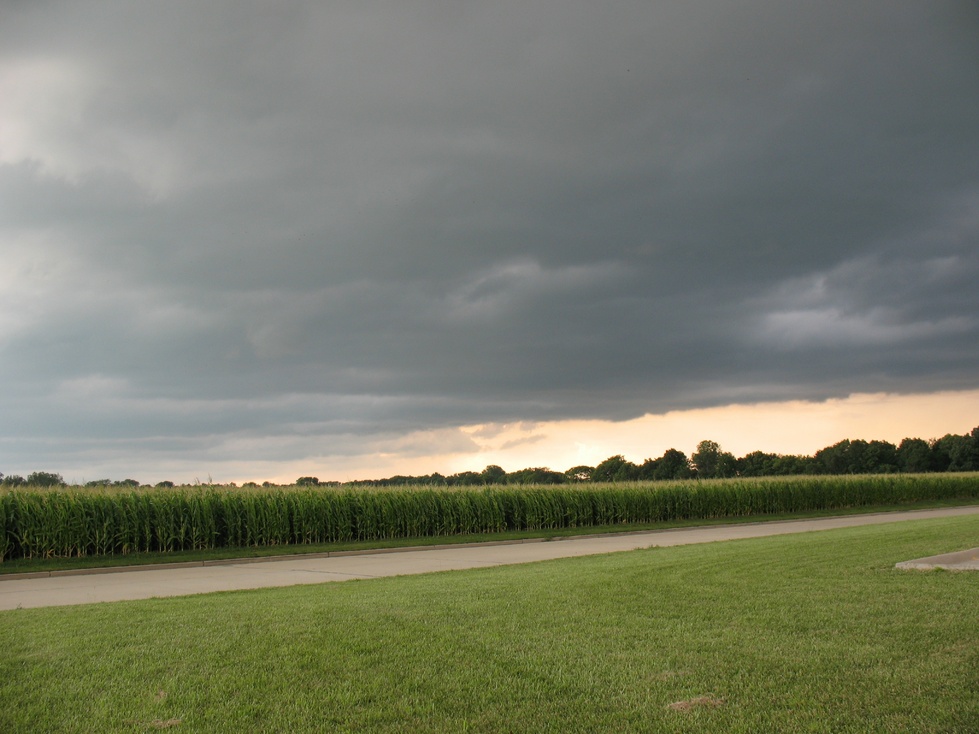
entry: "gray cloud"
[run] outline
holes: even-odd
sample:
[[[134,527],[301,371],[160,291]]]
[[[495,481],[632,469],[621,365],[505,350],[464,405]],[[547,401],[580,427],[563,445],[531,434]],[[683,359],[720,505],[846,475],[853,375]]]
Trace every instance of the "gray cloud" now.
[[[758,0],[740,3],[496,3],[466,8],[436,4],[60,3],[7,4],[0,13],[0,407],[0,458],[11,471],[67,461],[80,468],[129,451],[135,467],[154,467],[173,451],[228,462],[241,450],[267,461],[356,452],[412,432],[481,422],[580,417],[619,418],[688,407],[789,398],[819,399],[859,391],[924,391],[977,387],[979,238],[979,16],[971,3],[830,3],[802,6]]]

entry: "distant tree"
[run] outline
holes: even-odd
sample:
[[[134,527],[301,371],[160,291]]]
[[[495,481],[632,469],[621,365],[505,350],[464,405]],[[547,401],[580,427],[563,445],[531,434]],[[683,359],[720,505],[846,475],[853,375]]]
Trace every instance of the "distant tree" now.
[[[242,487],[245,488],[256,488],[259,486],[257,482],[252,481],[248,481],[248,482],[243,483]]]
[[[155,488],[170,488],[174,487],[174,483],[168,480],[164,480],[155,484]]]
[[[105,478],[107,479],[102,479],[92,480],[85,483],[84,487],[91,487],[110,486],[114,483],[111,479]]]
[[[654,478],[659,480],[686,479],[692,477],[692,469],[689,461],[684,452],[672,448],[665,451],[663,455],[658,461],[654,474]]]
[[[719,464],[721,451],[718,443],[710,440],[703,440],[697,444],[697,448],[690,458],[692,462],[698,478],[711,478],[715,476]]]
[[[628,461],[621,455],[616,455],[608,458],[596,466],[593,472],[591,481],[596,482],[607,482],[628,481],[638,479],[639,467],[633,463]]]
[[[654,480],[656,471],[660,461],[657,459],[648,458],[638,467],[637,478],[644,481]]]
[[[738,464],[732,453],[722,451],[718,443],[710,440],[704,440],[699,443],[696,451],[691,458],[697,473],[698,478],[718,478],[734,476]]]
[[[594,472],[594,468],[586,465],[578,465],[580,466],[573,467],[564,472],[566,479],[570,482],[587,482],[591,481]]]
[[[730,452],[722,451],[719,457],[717,472],[716,477],[721,478],[729,478],[737,476],[737,458]]]
[[[851,440],[847,439],[818,451],[813,457],[817,474],[856,474],[893,472],[899,470],[898,448],[889,442],[883,441],[874,441],[870,442],[860,439]]]
[[[610,482],[614,481],[616,472],[627,462],[623,455],[616,455],[608,458],[599,463],[592,471],[591,481],[596,482]]]
[[[519,470],[508,474],[508,482],[516,484],[560,484],[565,482],[566,478],[563,473],[551,470],[545,467],[534,467]]]
[[[410,475],[395,475],[388,478],[372,480],[360,480],[347,483],[354,486],[407,486],[411,485],[434,486],[448,486],[451,482],[451,477],[446,477],[436,472],[429,475],[412,476]]]
[[[295,481],[295,485],[300,486],[315,486],[319,484],[319,478],[312,476],[304,476],[299,478]]]
[[[850,474],[855,474],[868,473],[868,469],[867,456],[869,445],[867,441],[860,439],[849,441],[849,444],[844,453],[846,469],[845,467],[845,473]]]
[[[848,474],[849,460],[848,456],[850,444],[849,440],[845,439],[833,445],[822,449],[815,453],[814,458],[818,467],[818,473],[823,474]]]
[[[34,472],[28,475],[26,482],[29,485],[42,487],[64,485],[64,478],[59,474],[47,472]]]
[[[863,459],[863,471],[870,473],[892,473],[898,471],[897,447],[888,441],[873,440],[868,443],[865,449]]]
[[[263,481],[261,486],[265,488],[269,488],[275,486],[272,482],[265,480],[267,481]]]
[[[932,457],[939,470],[952,472],[973,471],[979,469],[979,464],[975,459],[973,439],[971,435],[962,435],[948,434],[934,442],[932,446]]]
[[[484,484],[482,474],[472,471],[467,471],[448,476],[448,484],[455,486],[475,486]]]
[[[810,456],[792,455],[778,455],[773,464],[773,470],[772,474],[776,476],[783,476],[815,474],[818,466],[814,458]]]
[[[140,486],[140,482],[138,480],[127,478],[114,484],[121,487],[126,486],[135,488]]]
[[[745,477],[754,477],[771,476],[776,474],[775,468],[778,455],[759,451],[754,451],[737,460],[736,468],[739,475]]]
[[[940,439],[934,439],[930,441],[930,445],[931,463],[934,471],[941,472],[948,471],[951,462],[951,458],[949,454],[949,446],[951,435],[947,434],[946,436]]]
[[[3,478],[2,483],[5,486],[20,486],[26,484],[26,480],[22,476],[18,475],[8,475]]]
[[[898,468],[901,472],[914,473],[928,472],[933,470],[931,448],[927,442],[920,438],[904,438],[896,449],[895,456]]]
[[[481,473],[483,483],[488,485],[503,484],[507,483],[507,472],[497,465],[487,465]]]

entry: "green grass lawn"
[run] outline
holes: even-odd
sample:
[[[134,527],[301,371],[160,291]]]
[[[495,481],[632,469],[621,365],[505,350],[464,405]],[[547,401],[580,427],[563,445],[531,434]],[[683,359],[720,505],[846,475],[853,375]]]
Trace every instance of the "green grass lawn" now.
[[[404,731],[559,732],[979,732],[979,573],[894,571],[897,561],[979,546],[979,517],[962,517],[562,560],[528,565],[398,578],[74,607],[0,612],[0,732],[99,732],[172,730],[182,732]],[[676,712],[669,704],[699,700],[703,705]]]

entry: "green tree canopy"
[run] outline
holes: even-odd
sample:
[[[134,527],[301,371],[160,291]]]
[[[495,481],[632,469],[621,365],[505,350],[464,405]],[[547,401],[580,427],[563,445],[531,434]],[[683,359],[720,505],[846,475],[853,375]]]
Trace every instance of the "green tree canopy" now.
[[[608,482],[633,480],[638,478],[638,473],[639,467],[633,463],[626,460],[623,455],[616,455],[608,458],[596,466],[592,474],[592,482]]]
[[[663,455],[657,462],[653,477],[658,480],[684,479],[692,477],[692,469],[689,461],[685,453],[676,449],[671,448],[665,451]]]
[[[732,453],[722,451],[718,443],[710,440],[704,440],[699,443],[696,451],[691,458],[699,478],[718,478],[734,476],[737,469],[737,462]]]
[[[594,471],[594,467],[584,465],[580,465],[568,469],[564,474],[568,481],[575,482],[585,482],[592,481]]]
[[[484,484],[505,484],[507,480],[507,472],[499,466],[495,465],[487,465],[481,473]]]
[[[33,486],[51,486],[64,485],[64,478],[59,474],[48,472],[33,472],[26,478],[26,483]]]

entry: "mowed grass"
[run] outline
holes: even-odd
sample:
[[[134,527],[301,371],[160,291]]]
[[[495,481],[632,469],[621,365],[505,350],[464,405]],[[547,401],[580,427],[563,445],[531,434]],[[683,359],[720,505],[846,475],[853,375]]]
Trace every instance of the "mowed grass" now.
[[[979,546],[979,517],[962,517],[695,546],[659,549],[462,572],[91,606],[0,612],[0,732],[116,731],[243,732],[345,731],[370,732],[597,732],[979,732],[979,573],[903,572],[892,568],[897,561]],[[669,708],[676,702],[693,702],[685,712]]]

